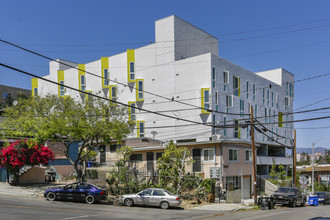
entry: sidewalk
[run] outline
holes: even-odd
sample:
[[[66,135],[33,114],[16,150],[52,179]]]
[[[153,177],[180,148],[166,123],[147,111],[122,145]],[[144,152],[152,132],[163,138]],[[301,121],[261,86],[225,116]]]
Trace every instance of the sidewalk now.
[[[7,195],[23,196],[30,197],[43,197],[43,193],[44,193],[46,189],[54,187],[54,185],[46,184],[41,184],[26,186],[12,186],[7,183],[3,182],[0,182],[0,194]]]
[[[214,203],[191,208],[191,209],[200,210],[219,211],[234,211],[242,209],[251,209],[254,202],[254,200],[252,199],[246,199],[248,200],[244,200],[244,204],[240,203],[224,203],[226,202],[218,203]]]

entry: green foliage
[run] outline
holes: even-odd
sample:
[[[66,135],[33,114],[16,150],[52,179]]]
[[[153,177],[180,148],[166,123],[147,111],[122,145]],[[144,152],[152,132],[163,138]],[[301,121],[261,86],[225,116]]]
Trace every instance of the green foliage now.
[[[202,182],[202,179],[198,176],[192,175],[189,173],[182,178],[181,187],[181,192],[188,192],[192,191],[198,187]]]
[[[276,171],[276,165],[274,160],[273,158],[273,162],[271,170],[269,174],[271,177],[271,179],[269,179],[270,182],[276,185],[278,184],[278,179],[277,181],[278,173]]]
[[[187,159],[189,155],[189,151],[184,147],[179,147],[171,141],[170,141],[161,157],[159,158],[157,162],[160,181],[160,185],[163,187],[167,186],[171,186],[176,191],[178,186],[180,174],[180,170],[182,171],[181,175],[184,175],[185,171],[185,163],[189,163],[192,161],[188,161],[185,159]]]
[[[135,193],[142,189],[142,185],[141,187],[137,178],[137,171],[134,169],[129,169],[129,164],[128,166],[127,161],[128,163],[133,149],[130,147],[125,146],[120,149],[117,150],[117,158],[118,160],[116,164],[116,169],[113,169],[110,173],[106,181],[110,187],[110,190],[111,194],[116,195],[127,193]]]
[[[316,181],[315,183],[314,181],[314,188],[315,192],[328,191],[330,191],[330,187],[326,185],[328,184],[324,183],[320,183]]]
[[[101,143],[110,143],[111,140],[117,140],[118,144],[130,131],[130,126],[126,109],[103,100],[95,99],[85,102],[79,102],[69,97],[64,98],[53,95],[49,95],[45,97],[31,97],[27,99],[22,98],[18,100],[18,105],[6,109],[4,115],[7,116],[2,126],[5,130],[5,136],[10,138],[19,137],[34,137],[40,142],[48,140],[61,142],[66,145],[65,155],[74,167],[76,171],[78,179],[82,179],[82,171],[78,164],[86,159],[86,154],[83,152],[88,152]],[[69,149],[72,142],[80,141],[81,145],[79,149],[77,160],[73,161],[69,154]]]
[[[286,180],[287,178],[285,168],[281,163],[278,168],[279,168],[278,176],[280,181],[280,186],[282,187],[286,186]]]
[[[200,185],[203,187],[204,187],[206,193],[211,194],[209,193],[214,193],[214,188],[216,181],[217,180],[211,179],[204,179]]]

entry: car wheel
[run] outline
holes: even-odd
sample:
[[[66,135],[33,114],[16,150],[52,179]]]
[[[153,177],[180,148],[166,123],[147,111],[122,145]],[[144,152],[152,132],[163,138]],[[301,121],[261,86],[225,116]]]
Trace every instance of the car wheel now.
[[[291,207],[296,207],[296,200],[293,200],[291,203]]]
[[[56,194],[53,192],[48,192],[46,196],[46,199],[50,201],[54,201],[56,198]]]
[[[161,202],[160,205],[161,208],[164,209],[168,209],[170,206],[168,202]]]
[[[325,199],[324,204],[325,205],[327,205],[327,201]]]
[[[126,199],[124,202],[124,204],[128,207],[130,207],[134,205],[134,203],[132,199]]]
[[[95,200],[94,196],[90,195],[88,195],[85,199],[86,203],[91,204],[95,202]]]
[[[306,200],[303,200],[303,204],[302,202],[301,207],[305,207],[306,204]]]

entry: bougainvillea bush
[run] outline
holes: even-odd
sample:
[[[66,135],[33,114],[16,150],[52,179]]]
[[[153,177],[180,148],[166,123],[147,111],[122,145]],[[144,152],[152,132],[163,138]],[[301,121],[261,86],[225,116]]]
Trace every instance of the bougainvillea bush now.
[[[9,144],[8,146],[4,146],[1,150],[0,155],[0,163],[1,167],[5,167],[10,173],[14,175],[14,179],[13,183],[18,183],[19,172],[22,167],[26,165],[32,166],[41,164],[45,165],[54,160],[54,155],[52,151],[47,147],[40,145],[36,143],[32,140],[20,140]]]

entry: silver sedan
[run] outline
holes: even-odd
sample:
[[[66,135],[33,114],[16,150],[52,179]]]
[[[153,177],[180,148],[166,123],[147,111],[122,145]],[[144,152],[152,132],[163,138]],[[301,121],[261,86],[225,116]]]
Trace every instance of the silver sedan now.
[[[129,207],[134,205],[134,204],[138,205],[157,206],[158,206],[164,209],[168,209],[170,207],[176,207],[180,205],[181,203],[180,196],[178,195],[173,194],[170,192],[164,189],[154,188],[148,188],[136,194],[123,195],[119,197],[119,203],[124,204]]]

